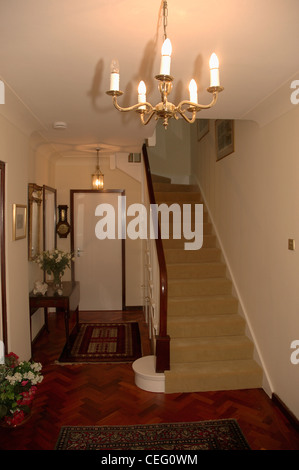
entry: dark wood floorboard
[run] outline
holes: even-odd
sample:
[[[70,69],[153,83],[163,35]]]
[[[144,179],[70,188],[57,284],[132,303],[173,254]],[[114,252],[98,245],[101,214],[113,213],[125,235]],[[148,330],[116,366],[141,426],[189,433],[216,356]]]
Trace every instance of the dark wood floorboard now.
[[[40,386],[34,403],[30,420],[19,428],[10,430],[0,428],[0,450],[53,450],[62,425],[123,425],[153,423],[196,421],[233,418],[237,420],[252,450],[299,450],[299,435],[262,389],[203,393],[167,394],[147,392],[136,388],[131,364],[109,364],[59,365],[55,363],[61,352],[65,342],[64,322],[61,316],[51,312],[49,316],[50,333],[42,332],[33,349],[33,358],[43,364],[44,380]],[[96,321],[135,320],[139,322],[142,339],[143,355],[150,354],[150,348],[142,312],[80,312],[80,321]]]

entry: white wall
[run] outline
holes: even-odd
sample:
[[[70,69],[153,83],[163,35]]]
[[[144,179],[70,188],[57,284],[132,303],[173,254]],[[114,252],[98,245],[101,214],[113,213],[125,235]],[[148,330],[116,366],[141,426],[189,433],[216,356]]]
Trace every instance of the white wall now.
[[[215,133],[213,129],[199,142],[197,142],[195,129],[192,130],[192,170],[193,176],[200,186],[219,235],[245,313],[248,318],[271,383],[272,389],[295,415],[299,418],[299,365],[293,365],[290,360],[291,352],[290,346],[292,341],[299,338],[299,291],[298,287],[299,275],[298,249],[294,251],[288,251],[288,238],[297,238],[297,248],[299,241],[299,168],[298,147],[299,107],[293,106],[291,111],[262,127],[251,121],[235,121],[235,152],[216,163],[215,154]]]
[[[29,316],[28,287],[28,257],[27,238],[15,241],[13,241],[12,234],[12,209],[14,203],[18,204],[27,205],[27,195],[29,147],[29,137],[21,131],[11,122],[2,115],[0,115],[0,159],[6,163],[6,201],[5,205],[6,219],[6,268],[7,306],[8,348],[9,352],[15,352],[22,360],[29,359],[31,354],[30,341]]]

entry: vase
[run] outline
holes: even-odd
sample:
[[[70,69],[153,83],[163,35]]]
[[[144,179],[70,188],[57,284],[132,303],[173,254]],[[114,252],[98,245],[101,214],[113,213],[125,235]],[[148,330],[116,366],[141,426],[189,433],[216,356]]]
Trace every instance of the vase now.
[[[62,291],[62,273],[58,272],[60,273],[53,273],[53,283],[54,291],[59,293],[59,291]]]

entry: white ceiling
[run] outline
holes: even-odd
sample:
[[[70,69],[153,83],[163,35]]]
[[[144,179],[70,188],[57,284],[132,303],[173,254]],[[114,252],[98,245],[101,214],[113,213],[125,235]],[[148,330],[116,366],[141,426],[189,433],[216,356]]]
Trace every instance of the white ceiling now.
[[[118,100],[124,107],[137,103],[137,85],[142,78],[147,84],[147,99],[154,104],[160,100],[154,76],[159,73],[160,53],[163,37],[163,28],[158,16],[162,0],[0,0],[0,77],[6,84],[6,88],[30,110],[36,129],[62,156],[79,155],[95,149],[98,144],[107,152],[115,149],[134,151],[140,148],[145,138],[152,135],[155,123],[145,127],[140,124],[138,115],[134,113],[126,114],[118,112],[105,92],[109,89],[110,63],[117,56],[120,66],[120,88],[126,93]],[[171,99],[176,105],[180,99],[188,99],[188,85],[191,78],[195,78],[199,87],[199,102],[207,104],[211,97],[205,90],[209,85],[209,57],[214,50],[220,59],[220,80],[225,89],[214,108],[201,113],[201,117],[240,119],[277,89],[299,70],[299,0],[168,0],[168,34],[173,46],[171,73],[175,79]],[[52,128],[55,121],[67,122],[67,129],[58,131]],[[1,106],[0,112],[4,113],[5,104]]]

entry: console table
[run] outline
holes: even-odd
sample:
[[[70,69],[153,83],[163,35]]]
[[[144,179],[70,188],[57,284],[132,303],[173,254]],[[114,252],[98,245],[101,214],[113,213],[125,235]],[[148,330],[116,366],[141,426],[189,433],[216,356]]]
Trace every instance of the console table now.
[[[48,332],[48,326],[47,309],[52,307],[55,308],[57,313],[63,313],[64,315],[66,338],[67,346],[69,342],[69,319],[72,312],[76,312],[76,325],[78,328],[79,318],[80,285],[79,282],[67,281],[62,283],[63,287],[61,296],[56,292],[50,283],[46,295],[38,294],[34,294],[31,291],[29,295],[30,317],[30,333],[31,331],[31,316],[40,308],[44,308],[45,320],[45,325]]]

